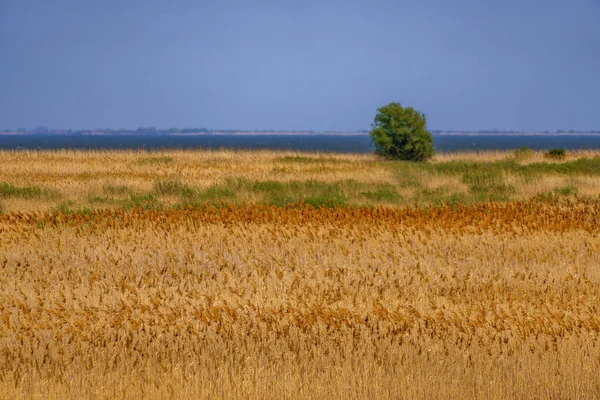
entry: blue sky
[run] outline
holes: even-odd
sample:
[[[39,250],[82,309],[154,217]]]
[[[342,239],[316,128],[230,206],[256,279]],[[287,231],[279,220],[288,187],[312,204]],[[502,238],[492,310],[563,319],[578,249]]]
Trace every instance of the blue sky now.
[[[321,1],[55,0],[0,0],[0,128],[47,126],[53,128],[135,128],[139,126],[303,130],[368,130],[378,106],[394,101],[413,106],[427,115],[429,128],[464,130],[493,129],[541,130],[600,128],[600,0],[492,1],[482,0],[422,1]]]

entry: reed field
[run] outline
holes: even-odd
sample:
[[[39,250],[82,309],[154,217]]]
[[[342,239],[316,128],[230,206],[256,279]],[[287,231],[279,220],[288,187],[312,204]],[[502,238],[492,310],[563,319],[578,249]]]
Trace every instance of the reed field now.
[[[0,152],[0,399],[213,399],[217,398],[304,399],[525,399],[600,399],[600,152],[571,152],[559,161],[531,151],[443,154],[427,164],[382,161],[373,156],[229,151],[61,151]]]
[[[314,206],[383,206],[474,203],[490,200],[497,201],[526,200],[536,196],[597,198],[600,191],[600,151],[568,152],[563,160],[551,160],[539,152],[526,151],[440,154],[433,162],[425,164],[383,161],[372,155],[332,154],[310,154],[270,151],[113,151],[0,151],[0,204],[4,212],[55,211],[78,212],[95,209],[118,208],[167,208],[211,204],[268,204],[282,206],[301,201]]]

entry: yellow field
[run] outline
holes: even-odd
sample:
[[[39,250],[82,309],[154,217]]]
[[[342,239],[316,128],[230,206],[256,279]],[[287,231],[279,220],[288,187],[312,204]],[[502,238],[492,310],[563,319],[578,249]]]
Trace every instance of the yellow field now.
[[[390,167],[367,156],[329,156],[323,167],[339,168],[338,158],[358,163],[353,175],[341,168],[329,175],[305,160],[280,161],[285,153],[242,153],[243,162],[230,152],[176,152],[156,155],[173,161],[140,163],[138,153],[4,153],[0,153],[0,181],[21,188],[36,185],[55,192],[37,197],[10,188],[5,190],[4,213],[0,215],[0,398],[128,398],[275,398],[480,398],[484,399],[529,398],[600,398],[600,205],[593,187],[582,183],[578,193],[590,196],[568,196],[519,201],[432,206],[314,208],[297,204],[281,207],[249,203],[250,196],[238,205],[139,208],[99,207],[74,211],[57,209],[53,202],[69,200],[87,204],[90,187],[122,186],[155,191],[156,174],[177,174],[184,183],[198,187],[239,175],[250,180],[266,180],[273,168],[299,169],[280,179],[336,179],[340,176],[380,185]],[[568,179],[592,183],[595,174],[548,174],[537,181]],[[438,177],[440,182],[451,177],[430,170],[414,172]]]

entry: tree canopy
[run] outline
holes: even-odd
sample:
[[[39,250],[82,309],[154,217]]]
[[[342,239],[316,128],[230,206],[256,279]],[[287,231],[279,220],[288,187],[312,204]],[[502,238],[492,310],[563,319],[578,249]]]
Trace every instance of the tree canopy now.
[[[376,154],[389,159],[396,159],[414,161],[426,161],[434,155],[433,140],[431,135],[426,128],[426,118],[424,114],[417,111],[411,107],[403,107],[398,103],[393,102],[385,106],[378,108],[370,134],[376,149]]]

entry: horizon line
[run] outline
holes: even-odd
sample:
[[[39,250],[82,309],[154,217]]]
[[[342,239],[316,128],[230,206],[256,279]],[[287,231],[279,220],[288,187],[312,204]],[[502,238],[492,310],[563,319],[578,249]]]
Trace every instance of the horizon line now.
[[[16,134],[21,133],[26,134],[79,133],[107,133],[116,134],[120,133],[157,134],[192,134],[229,133],[233,134],[248,133],[254,134],[267,133],[289,133],[316,134],[323,133],[328,134],[341,133],[359,133],[368,134],[371,130],[324,130],[302,129],[243,129],[191,127],[181,128],[172,127],[170,128],[140,127],[134,129],[128,128],[84,128],[80,129],[76,128],[50,128],[43,126],[31,129],[23,128],[11,129],[13,128],[0,129],[0,133],[7,134]],[[534,133],[538,134],[542,133],[551,134],[600,133],[600,129],[560,129],[550,130],[498,129],[428,129],[432,134],[455,133],[464,133],[469,134],[478,133],[482,134],[501,133],[521,134]]]

